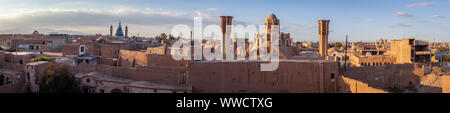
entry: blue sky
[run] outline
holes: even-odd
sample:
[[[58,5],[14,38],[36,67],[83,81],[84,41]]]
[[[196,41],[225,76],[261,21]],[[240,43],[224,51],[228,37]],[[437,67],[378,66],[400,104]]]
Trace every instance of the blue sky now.
[[[93,34],[97,33],[108,34],[109,25],[117,26],[117,21],[121,20],[130,27],[130,35],[153,36],[162,32],[169,32],[172,26],[178,24],[192,24],[194,16],[203,16],[205,23],[210,24],[218,23],[218,16],[227,15],[234,16],[234,23],[255,24],[263,24],[266,17],[273,13],[280,19],[283,32],[290,32],[296,41],[317,41],[317,19],[331,19],[329,41],[344,41],[347,33],[351,41],[374,41],[381,38],[391,39],[412,38],[443,42],[450,42],[450,12],[450,0],[38,0],[0,0],[0,33],[30,33],[34,30],[38,30],[44,33],[54,32],[80,34]]]

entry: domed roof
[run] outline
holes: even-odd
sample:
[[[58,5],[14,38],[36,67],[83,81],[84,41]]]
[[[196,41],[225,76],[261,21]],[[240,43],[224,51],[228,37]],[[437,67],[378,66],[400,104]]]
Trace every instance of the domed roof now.
[[[119,21],[119,25],[116,32],[115,36],[124,36],[123,29],[122,31],[121,21]]]

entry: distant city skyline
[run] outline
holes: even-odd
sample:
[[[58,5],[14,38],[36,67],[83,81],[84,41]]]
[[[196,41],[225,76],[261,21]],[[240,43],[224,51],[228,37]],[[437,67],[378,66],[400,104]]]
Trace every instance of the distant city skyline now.
[[[290,33],[295,41],[318,41],[317,26],[317,19],[331,19],[330,26],[329,42],[345,41],[345,35],[349,34],[349,41],[375,41],[381,38],[391,40],[395,39],[410,38],[440,42],[450,42],[450,23],[449,18],[450,0],[326,0],[317,1],[307,0],[282,0],[278,1],[270,0],[229,0],[225,1],[217,0],[171,0],[167,1],[157,0],[38,0],[1,0],[0,5],[0,33],[6,34],[13,33],[32,33],[35,29],[42,33],[49,33],[54,32],[76,34],[98,34],[109,35],[109,27],[111,23],[116,30],[120,19],[123,26],[128,25],[129,29],[129,36],[137,35],[151,37],[161,33],[169,33],[173,25],[182,24],[192,25],[194,16],[202,16],[204,20],[204,25],[213,24],[219,24],[221,15],[234,16],[233,24],[253,24],[257,25],[264,24],[264,19],[273,12],[280,20],[282,32]]]

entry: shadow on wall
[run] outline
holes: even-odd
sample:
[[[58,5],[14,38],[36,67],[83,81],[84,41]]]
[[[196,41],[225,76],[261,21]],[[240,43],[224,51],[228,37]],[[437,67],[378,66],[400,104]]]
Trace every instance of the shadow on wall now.
[[[364,87],[358,86],[351,86],[353,85],[357,85],[357,83],[362,84],[367,84],[366,90],[367,88],[370,92],[371,88],[380,89],[393,93],[414,92],[418,92],[417,90],[421,85],[421,80],[424,76],[424,65],[415,63],[413,64],[398,64],[386,65],[378,67],[358,67],[350,68],[345,72],[344,72],[343,76],[349,79],[355,80],[361,82],[352,82],[349,87],[355,87],[364,89]],[[436,89],[432,91],[437,91]]]
[[[418,90],[417,92],[422,93],[442,93],[443,92],[442,88],[433,86],[422,85]]]
[[[366,83],[356,80],[347,77],[341,76],[339,78],[339,88],[340,92],[345,93],[388,93],[388,91],[371,87]]]

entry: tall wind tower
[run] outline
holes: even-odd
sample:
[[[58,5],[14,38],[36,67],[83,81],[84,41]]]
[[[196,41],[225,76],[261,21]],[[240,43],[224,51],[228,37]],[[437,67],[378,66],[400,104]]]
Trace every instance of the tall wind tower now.
[[[232,21],[233,17],[231,16],[220,16],[221,22],[221,27],[223,36],[222,37],[222,45],[223,59],[226,59],[227,42],[227,39],[226,39],[228,32],[232,32],[231,31],[227,31],[227,29],[231,29],[232,28],[227,28],[229,24],[230,27],[232,25]]]
[[[318,20],[319,28],[319,54],[322,59],[327,60],[328,41],[329,25],[330,20]]]
[[[267,36],[267,52],[270,53],[272,49],[271,48],[271,43],[272,39],[271,35],[272,31],[276,28],[272,28],[272,26],[278,26],[280,25],[280,21],[279,20],[275,15],[275,13],[274,15],[273,13],[269,15],[265,20],[265,29],[264,33],[265,32]],[[276,31],[280,32],[280,28],[278,27]]]

